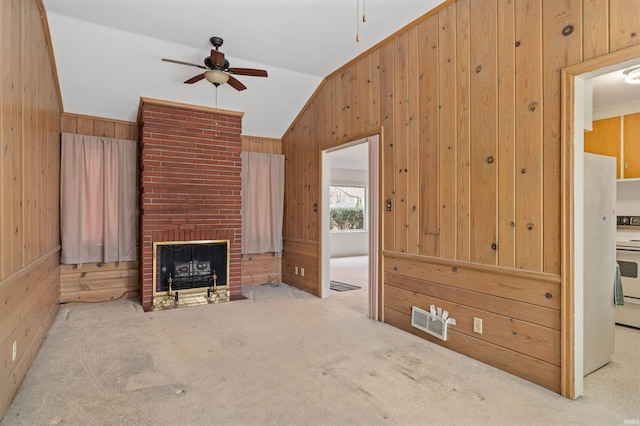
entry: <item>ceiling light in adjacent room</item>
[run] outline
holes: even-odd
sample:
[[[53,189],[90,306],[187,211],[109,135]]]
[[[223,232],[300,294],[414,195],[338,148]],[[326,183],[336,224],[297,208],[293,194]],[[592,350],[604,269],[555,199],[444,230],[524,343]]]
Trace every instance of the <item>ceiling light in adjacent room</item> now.
[[[639,65],[627,69],[622,72],[625,76],[625,82],[631,84],[640,84],[640,65]]]
[[[212,69],[214,70],[209,70],[204,72],[204,75],[207,81],[208,81],[216,86],[226,83],[229,79],[229,75],[221,70]]]

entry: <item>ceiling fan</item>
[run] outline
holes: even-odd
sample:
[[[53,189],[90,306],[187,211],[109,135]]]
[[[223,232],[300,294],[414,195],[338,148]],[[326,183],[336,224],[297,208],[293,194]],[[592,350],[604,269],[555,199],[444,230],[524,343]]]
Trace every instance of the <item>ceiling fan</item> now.
[[[223,43],[223,39],[215,36],[210,38],[211,43],[215,49],[211,49],[211,54],[204,59],[204,66],[181,61],[163,58],[162,61],[197,67],[205,70],[204,72],[189,79],[184,82],[186,84],[192,84],[204,79],[206,79],[217,87],[221,84],[227,83],[238,91],[245,90],[246,86],[230,74],[239,75],[261,77],[267,77],[267,72],[264,70],[248,68],[230,68],[228,60],[225,59],[224,53],[220,52],[219,48]]]

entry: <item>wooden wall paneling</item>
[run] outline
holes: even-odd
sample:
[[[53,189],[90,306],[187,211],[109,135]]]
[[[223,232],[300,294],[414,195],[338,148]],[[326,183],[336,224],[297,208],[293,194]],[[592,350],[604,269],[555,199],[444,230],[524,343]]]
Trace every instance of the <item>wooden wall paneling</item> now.
[[[282,255],[273,253],[263,253],[259,254],[250,254],[242,258],[242,273],[241,275],[242,285],[258,285],[266,283],[277,283],[282,282]]]
[[[357,63],[359,79],[359,87],[357,92],[359,96],[357,107],[358,122],[359,124],[357,133],[362,133],[370,131],[374,128],[372,116],[373,103],[372,92],[372,55],[366,55],[359,61]]]
[[[320,174],[320,151],[321,139],[312,136],[317,132],[313,127],[315,121],[310,113],[308,119],[308,129],[306,137],[308,141],[308,156],[309,172],[307,173],[308,183],[306,187],[307,201],[306,208],[308,216],[307,228],[308,230],[308,238],[314,240],[319,241],[320,235],[320,203],[321,205],[319,180]],[[316,210],[315,206],[319,207]]]
[[[288,144],[283,145],[283,154],[285,157],[284,166],[285,172],[283,210],[283,237],[291,236],[291,229],[293,222],[291,219],[293,212],[291,199],[294,193],[294,188],[293,186],[295,179],[292,179],[293,165],[292,144],[290,140]]]
[[[456,252],[456,259],[470,261],[471,239],[471,221],[470,212],[471,208],[470,177],[470,149],[471,144],[470,125],[470,75],[469,0],[457,0],[456,5],[456,45],[455,49],[456,55],[456,136],[456,206],[457,211]]]
[[[341,117],[340,122],[341,124],[340,139],[347,138],[355,129],[355,114],[356,116],[355,100],[357,88],[357,79],[358,77],[354,68],[354,64],[352,64],[342,71],[339,76],[339,82],[341,89],[341,98],[340,105]]]
[[[453,328],[449,330],[448,338],[446,342],[410,326],[410,316],[393,309],[385,308],[385,322],[432,342],[460,353],[466,354],[470,357],[520,377],[556,392],[560,392],[560,368],[554,365],[520,353],[484,341],[458,332]]]
[[[471,289],[456,287],[428,280],[408,277],[388,270],[385,274],[385,280],[389,285],[409,291],[426,295],[463,305],[476,308],[480,310],[516,319],[558,331],[560,330],[560,310],[547,307],[543,307],[520,301],[482,293],[481,285]]]
[[[498,252],[498,265],[506,267],[515,267],[515,168],[515,153],[516,149],[515,128],[515,13],[514,1],[509,0],[498,0],[498,42],[497,46],[498,54],[498,104],[497,109],[498,131],[497,135],[498,145],[497,167],[498,171],[498,208],[497,212]]]
[[[542,270],[542,112],[543,105],[542,80],[542,3],[537,0],[516,1],[515,9],[516,25],[516,86],[516,166],[518,171],[516,177],[516,267],[534,270]]]
[[[406,32],[397,36],[394,41],[394,84],[393,88],[394,112],[393,130],[394,134],[394,157],[395,174],[394,193],[395,197],[394,208],[394,223],[395,227],[394,234],[395,239],[394,246],[396,251],[408,252],[408,212],[409,208],[408,203],[408,136],[408,73],[408,37]]]
[[[471,1],[469,6],[470,24],[470,103],[470,128],[471,138],[470,159],[471,169],[470,173],[471,221],[471,261],[491,265],[497,264],[497,201],[497,161],[499,161],[497,149],[498,130],[497,125],[497,84],[498,80],[497,57],[497,0],[492,0]]]
[[[456,205],[457,193],[456,177],[457,173],[457,142],[456,92],[456,8],[454,4],[438,13],[439,43],[438,49],[439,107],[439,164],[438,171],[440,211],[439,216],[439,251],[440,257],[452,259],[456,257],[456,249],[457,209]]]
[[[371,54],[371,86],[371,128],[374,129],[379,129],[381,126],[381,99],[380,68],[380,49],[376,49]]]
[[[407,127],[408,145],[408,186],[407,199],[408,217],[407,252],[416,254],[420,253],[421,231],[421,202],[420,179],[421,174],[420,155],[420,122],[419,118],[420,102],[419,57],[419,29],[416,25],[408,31],[408,42],[407,46],[408,60],[408,123]]]
[[[313,109],[312,118],[314,121],[314,136],[322,146],[326,142],[328,137],[327,133],[326,118],[326,91],[321,90],[316,97],[313,102]]]
[[[325,118],[327,121],[327,127],[328,135],[327,142],[332,141],[337,141],[340,137],[339,113],[338,102],[337,78],[326,80],[324,87],[326,95],[325,101],[326,103],[327,113]]]
[[[294,208],[292,212],[291,221],[293,225],[292,236],[303,238],[304,217],[302,214],[302,206],[304,193],[303,188],[304,182],[304,178],[302,175],[305,160],[303,146],[305,142],[302,138],[301,126],[302,126],[301,122],[298,122],[292,133],[294,139],[293,146],[294,157],[299,161],[292,163],[293,171],[292,176],[296,176],[296,183],[294,187],[293,206]]]
[[[115,123],[111,122],[106,122],[102,120],[94,120],[93,132],[95,136],[114,138],[115,136]]]
[[[588,60],[609,53],[609,0],[583,0],[582,5],[583,9],[582,20],[582,45],[583,59]]]
[[[366,98],[367,98],[366,75],[363,71],[364,61],[364,57],[362,59],[353,63],[350,68],[352,69],[352,79],[350,84],[353,90],[350,95],[351,116],[350,125],[350,129],[349,135],[361,134],[365,131],[366,117],[365,119],[364,104]]]
[[[2,121],[1,137],[2,147],[1,167],[2,179],[2,198],[4,202],[4,208],[2,212],[2,278],[7,277],[18,270],[22,265],[22,211],[21,207],[22,203],[22,116],[21,104],[22,84],[22,62],[14,58],[21,58],[22,51],[21,26],[21,2],[2,2],[0,13],[1,25],[0,25],[2,49],[2,83],[0,104]]]
[[[340,80],[337,75],[334,79],[335,86],[334,84],[333,89],[335,92],[335,97],[332,99],[333,103],[334,124],[335,130],[334,141],[343,140],[343,125],[344,127],[342,110],[344,106],[342,95],[343,88]]]
[[[36,353],[58,309],[59,285],[59,197],[59,156],[60,104],[52,66],[43,65],[43,58],[50,58],[39,1],[34,0],[0,2],[0,145],[0,254],[0,354],[0,418],[13,397]],[[16,342],[17,356],[13,361],[13,342]]]
[[[367,75],[363,68],[365,65],[365,60],[363,57],[362,59],[353,63],[350,68],[352,69],[352,79],[350,84],[353,90],[350,95],[351,117],[349,135],[362,134],[366,128],[366,121],[365,104],[368,100]]]
[[[335,95],[334,87],[335,83],[335,80],[325,80],[319,95],[321,97],[325,112],[324,115],[324,141],[327,142],[336,140],[335,127],[335,109],[333,108]]]
[[[513,270],[461,261],[438,258],[431,258],[385,251],[385,273],[393,273],[412,278],[429,281],[494,296],[557,310],[560,310],[560,278],[555,275],[523,270]]]
[[[311,139],[309,130],[311,111],[303,115],[302,122],[301,135],[303,155],[303,164],[301,176],[303,183],[303,188],[301,202],[301,217],[303,220],[303,226],[301,236],[305,239],[317,239],[312,237],[316,233],[313,207],[316,198],[316,194],[311,194],[311,181],[317,180],[318,172],[318,161],[314,151],[316,147],[315,142],[317,141]]]
[[[381,120],[382,126],[385,130],[384,135],[384,144],[382,147],[382,155],[384,159],[381,172],[381,178],[383,182],[381,203],[386,203],[389,199],[392,204],[392,211],[384,210],[382,219],[382,240],[384,249],[395,249],[395,218],[397,210],[397,205],[395,193],[395,184],[396,170],[395,159],[394,108],[395,104],[394,95],[394,43],[391,42],[384,45],[380,48],[380,74]]]
[[[638,39],[640,36],[640,1],[634,0],[610,0],[609,4],[610,22],[609,26],[610,32],[610,40],[609,42],[610,52],[612,52],[638,44]]]
[[[20,142],[22,146],[22,169],[20,179],[24,179],[22,191],[22,212],[23,234],[20,242],[23,259],[20,267],[34,259],[36,246],[34,239],[38,230],[32,225],[37,224],[33,209],[37,204],[35,187],[37,187],[37,175],[35,171],[37,167],[38,143],[36,139],[37,100],[34,94],[38,77],[33,68],[26,66],[21,70],[22,76],[21,100],[22,104],[22,138]],[[36,41],[33,32],[24,31],[23,42],[25,46],[29,46]],[[23,24],[28,28],[32,24],[28,12],[28,8],[23,9]],[[29,57],[25,57],[25,62],[29,64]]]
[[[61,303],[78,302],[86,303],[125,299],[134,299],[139,298],[138,261],[130,262],[115,262],[86,264],[79,268],[75,265],[60,265],[60,299]]]
[[[25,268],[0,286],[0,300],[4,300],[5,309],[0,316],[0,323],[4,325],[0,329],[0,387],[0,415],[5,411],[39,348],[53,320],[58,309],[58,250],[56,249],[43,256]],[[17,359],[12,361],[12,347],[15,340],[17,348]]]
[[[137,123],[91,116],[69,113],[63,113],[61,121],[61,131],[67,133],[79,134],[93,136],[113,138],[136,141],[138,141],[139,132]]]
[[[115,122],[114,131],[114,135],[113,137],[117,139],[132,140],[138,141],[138,137],[137,126],[134,122],[130,125],[125,123]]]
[[[318,259],[319,253],[319,243],[316,241],[293,238],[285,238],[282,265],[283,274],[282,281],[309,293],[320,296]],[[305,268],[305,273],[302,277],[300,268]],[[295,274],[295,267],[298,267],[298,274]]]
[[[252,152],[272,154],[282,154],[282,145],[280,139],[253,136],[241,135],[242,145],[242,151]],[[118,128],[116,122],[116,129]]]
[[[420,254],[431,256],[438,256],[438,214],[439,210],[438,189],[438,128],[437,124],[438,108],[438,29],[437,16],[432,16],[418,26],[419,84],[417,90],[420,94],[419,115],[420,199],[420,226],[419,230],[420,238]]]
[[[61,121],[61,131],[65,133],[77,134],[77,116],[72,115],[68,114],[62,114]]]
[[[560,105],[561,95],[561,85],[560,70],[564,67],[582,61],[582,43],[580,37],[582,33],[581,0],[561,0],[543,4],[543,52],[543,97],[544,101],[543,116],[543,222],[543,263],[542,267],[545,272],[561,274],[561,244],[560,240],[561,230],[561,195],[559,183],[561,179],[561,109]]]
[[[50,118],[47,127],[49,130],[46,135],[48,151],[46,158],[46,165],[45,174],[43,177],[43,190],[46,202],[43,213],[46,218],[44,223],[45,231],[48,236],[47,242],[43,252],[48,251],[56,247],[60,244],[60,207],[59,203],[60,197],[60,187],[59,182],[61,163],[60,154],[61,150],[60,131],[60,112],[55,109],[49,108],[50,114]],[[51,95],[49,101],[49,105],[59,105],[57,88],[52,85],[48,89]]]
[[[417,306],[426,310],[433,304],[451,313],[457,324],[449,328],[458,332],[502,347],[511,350],[527,354],[532,357],[557,366],[560,365],[559,331],[520,320],[513,317],[506,316],[451,302],[447,300],[402,289],[389,284],[386,290],[387,306],[391,309],[402,312],[407,315],[411,315],[412,306]],[[474,317],[483,319],[483,332],[481,336],[473,332]],[[531,345],[531,341],[535,341],[536,345]]]
[[[299,220],[300,198],[302,193],[300,173],[300,168],[304,160],[301,156],[302,153],[300,149],[301,143],[299,140],[299,130],[300,124],[296,123],[291,132],[291,147],[290,145],[291,158],[297,161],[290,161],[290,172],[286,173],[291,177],[295,177],[292,185],[291,192],[288,192],[289,202],[290,210],[289,208],[288,217],[290,231],[287,235],[301,237],[300,229],[302,226],[302,220]]]
[[[311,162],[310,153],[312,142],[308,136],[308,123],[310,111],[301,116],[301,125],[299,129],[299,135],[301,143],[299,145],[302,155],[302,161],[299,166],[299,174],[302,186],[299,202],[299,218],[302,219],[298,235],[305,239],[309,239],[310,231],[309,226],[310,222],[309,205],[309,198],[310,160]]]
[[[96,120],[90,117],[78,116],[77,121],[77,134],[100,136],[95,134],[94,125]]]
[[[9,108],[6,106],[7,98],[5,81],[8,81],[6,67],[10,58],[8,54],[7,42],[8,36],[7,30],[9,26],[5,24],[7,12],[10,2],[2,2],[0,5],[0,116],[0,149],[3,151],[7,148],[10,134],[9,131],[10,128],[6,114]],[[6,253],[7,246],[5,245],[10,239],[9,226],[5,223],[6,217],[6,212],[10,205],[4,201],[9,199],[9,193],[10,185],[7,180],[9,177],[7,170],[9,156],[0,156],[0,253]],[[9,260],[8,256],[1,255],[0,258],[0,282],[10,274]]]

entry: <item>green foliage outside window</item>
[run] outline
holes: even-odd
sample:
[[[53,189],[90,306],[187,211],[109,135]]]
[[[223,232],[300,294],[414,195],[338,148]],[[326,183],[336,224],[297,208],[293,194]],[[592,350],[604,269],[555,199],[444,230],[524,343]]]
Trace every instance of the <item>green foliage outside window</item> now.
[[[353,230],[365,230],[365,199],[366,191],[365,187],[332,185],[330,187],[330,231]]]
[[[330,230],[364,230],[364,209],[355,207],[339,208],[335,207],[330,209]]]

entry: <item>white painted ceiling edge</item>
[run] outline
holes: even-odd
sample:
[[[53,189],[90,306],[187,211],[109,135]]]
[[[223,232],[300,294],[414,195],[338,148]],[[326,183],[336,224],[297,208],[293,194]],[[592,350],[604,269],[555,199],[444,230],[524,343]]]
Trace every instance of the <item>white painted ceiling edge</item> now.
[[[443,0],[365,0],[367,23],[359,22],[360,44],[355,41],[358,6],[362,16],[362,0],[44,0],[65,112],[131,121],[136,121],[140,96],[244,112],[242,134],[280,138],[325,77],[371,47],[439,5]],[[221,48],[232,67],[256,68],[268,70],[269,78],[237,76],[248,89],[239,93],[227,84],[220,86],[216,94],[214,86],[203,80],[192,85],[183,84],[185,80],[200,73],[202,69],[160,61],[165,58],[200,64],[209,53],[211,36],[221,36],[225,41]]]

